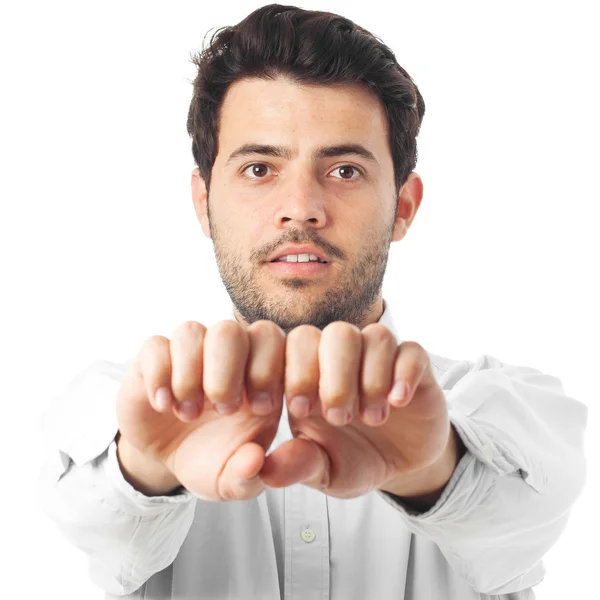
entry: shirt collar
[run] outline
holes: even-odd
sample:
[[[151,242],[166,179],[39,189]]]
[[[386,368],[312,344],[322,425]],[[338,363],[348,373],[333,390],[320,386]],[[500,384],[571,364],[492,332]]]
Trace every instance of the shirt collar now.
[[[384,310],[381,317],[378,322],[386,326],[393,334],[396,339],[399,345],[402,341],[399,337],[395,327],[394,321],[392,315],[391,309],[388,303],[383,299]]]

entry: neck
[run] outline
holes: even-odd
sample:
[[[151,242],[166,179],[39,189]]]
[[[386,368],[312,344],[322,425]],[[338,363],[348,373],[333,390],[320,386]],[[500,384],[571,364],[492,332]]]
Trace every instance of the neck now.
[[[359,327],[361,330],[368,325],[373,323],[377,323],[381,318],[384,312],[385,308],[383,299],[380,294],[376,300],[371,311],[366,315],[364,322],[359,325]]]

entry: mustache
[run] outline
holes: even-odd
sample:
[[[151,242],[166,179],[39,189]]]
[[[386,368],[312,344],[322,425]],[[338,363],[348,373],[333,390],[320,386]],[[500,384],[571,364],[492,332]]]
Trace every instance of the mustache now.
[[[280,239],[265,249],[256,252],[252,258],[259,261],[263,261],[280,247],[286,244],[311,244],[324,251],[329,257],[341,260],[345,259],[345,253],[330,243],[322,239],[318,236],[312,235],[303,235],[293,234]]]

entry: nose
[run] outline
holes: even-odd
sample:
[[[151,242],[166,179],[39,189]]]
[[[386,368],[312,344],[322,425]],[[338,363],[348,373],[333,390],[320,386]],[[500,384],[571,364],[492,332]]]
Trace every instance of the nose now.
[[[279,228],[287,228],[291,227],[302,228],[309,226],[313,228],[322,228],[326,225],[325,192],[313,174],[303,167],[302,173],[298,172],[294,173],[289,170],[285,179],[276,191],[281,199],[277,209],[274,214],[275,226]]]

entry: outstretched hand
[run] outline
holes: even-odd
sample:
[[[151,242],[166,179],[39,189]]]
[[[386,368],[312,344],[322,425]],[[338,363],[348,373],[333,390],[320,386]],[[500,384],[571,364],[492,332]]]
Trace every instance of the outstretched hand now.
[[[375,489],[385,490],[404,497],[430,498],[432,505],[450,477],[464,449],[450,423],[445,395],[434,378],[428,354],[417,342],[406,341],[399,345],[390,330],[382,324],[370,324],[361,331],[354,325],[340,321],[329,324],[322,331],[311,325],[298,326],[287,335],[285,351],[285,389],[290,428],[294,438],[284,443],[267,457],[258,477],[269,487],[281,487],[302,483],[338,498],[354,498]]]

